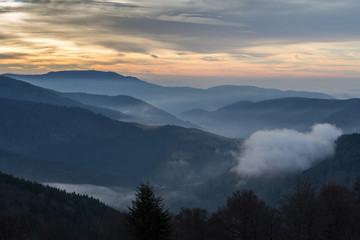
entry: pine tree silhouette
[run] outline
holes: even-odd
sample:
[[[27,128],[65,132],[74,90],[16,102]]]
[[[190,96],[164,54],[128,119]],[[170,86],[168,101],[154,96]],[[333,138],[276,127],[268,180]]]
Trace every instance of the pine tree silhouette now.
[[[171,217],[169,211],[164,209],[163,200],[162,198],[155,195],[155,190],[149,183],[145,184],[143,182],[137,190],[135,200],[132,201],[132,207],[128,207],[129,211],[127,217],[127,224],[130,236],[131,239],[138,240],[166,240],[170,239],[171,231],[171,223],[170,225]]]

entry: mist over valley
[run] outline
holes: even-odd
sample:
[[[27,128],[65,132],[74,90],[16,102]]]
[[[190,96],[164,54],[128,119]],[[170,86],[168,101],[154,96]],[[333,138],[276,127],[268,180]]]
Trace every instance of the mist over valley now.
[[[307,92],[285,91],[237,86],[220,86],[205,90],[190,88],[171,88],[147,83],[132,77],[124,77],[115,73],[91,71],[54,72],[43,75],[7,75],[0,77],[0,90],[1,133],[0,138],[1,160],[1,171],[32,180],[40,181],[67,191],[91,195],[116,208],[125,209],[138,183],[148,181],[155,185],[163,196],[167,205],[173,208],[206,206],[213,210],[225,201],[227,194],[237,189],[249,188],[254,189],[269,203],[275,203],[292,188],[283,185],[298,178],[337,154],[337,140],[343,133],[350,134],[358,132],[360,101],[356,99],[338,100],[325,94]],[[275,194],[264,191],[260,186],[269,185],[269,180],[273,189],[282,194]],[[212,102],[222,99],[217,105],[228,103],[217,110],[205,110],[217,107]],[[155,106],[139,99],[148,99],[154,103],[165,102]],[[178,110],[187,110],[180,114],[174,115]],[[200,106],[203,110],[190,110]],[[93,87],[101,83],[101,88]],[[321,178],[324,183],[330,180]],[[166,111],[161,109],[166,104]],[[345,180],[338,180],[343,185]],[[350,182],[356,181],[352,176]]]

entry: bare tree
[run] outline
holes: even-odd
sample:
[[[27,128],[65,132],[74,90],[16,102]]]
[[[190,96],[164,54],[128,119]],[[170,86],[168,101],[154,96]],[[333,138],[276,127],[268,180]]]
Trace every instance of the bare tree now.
[[[309,240],[318,239],[319,221],[319,206],[315,189],[308,183],[300,182],[295,185],[294,193],[286,197],[285,201],[281,205],[281,210],[288,235],[289,239],[300,240]]]
[[[174,231],[173,238],[177,240],[206,240],[209,238],[208,233],[208,222],[210,214],[206,209],[194,208],[195,209],[181,208],[179,213],[174,217]]]

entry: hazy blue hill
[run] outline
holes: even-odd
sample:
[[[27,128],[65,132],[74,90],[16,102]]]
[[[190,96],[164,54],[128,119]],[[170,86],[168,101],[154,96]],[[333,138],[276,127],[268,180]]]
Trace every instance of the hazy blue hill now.
[[[133,116],[132,121],[143,124],[152,125],[163,125],[170,124],[179,126],[190,127],[194,127],[196,126],[188,122],[185,122],[177,118],[173,115],[167,112],[153,106],[139,99],[129,96],[123,95],[113,96],[103,95],[99,95],[83,93],[63,93],[62,95],[75,100],[84,104],[96,106],[114,110],[119,111],[128,115]]]
[[[132,117],[121,112],[88,105],[82,104],[72,99],[61,96],[60,94],[54,91],[35,86],[25,82],[3,76],[0,76],[0,98],[4,98],[18,100],[37,102],[63,106],[69,106],[80,107],[88,109],[94,112],[103,114],[114,119],[132,119]]]
[[[116,120],[131,122],[137,122],[142,124],[155,125],[164,125],[169,124],[187,127],[196,127],[196,126],[188,122],[183,121],[170,114],[147,103],[138,99],[127,96],[107,96],[87,94],[77,93],[66,94],[35,86],[25,82],[9,78],[4,76],[0,76],[0,97],[5,98],[19,100],[39,102],[63,106],[73,106],[85,108],[97,113],[99,113]]]
[[[38,86],[51,89],[62,92],[81,92],[99,94],[119,95],[128,92],[132,93],[137,92],[141,95],[146,95],[161,87],[159,86],[142,81],[134,77],[128,77],[112,72],[108,72],[88,70],[89,71],[68,71],[50,72],[45,74],[33,75],[3,74],[6,76],[25,81]]]
[[[212,112],[190,111],[185,112],[180,115],[183,119],[191,121],[209,131],[231,137],[245,137],[257,130],[266,129],[287,128],[291,128],[303,131],[309,130],[312,125],[316,123],[329,123],[334,124],[341,128],[347,133],[355,132],[360,130],[358,123],[360,120],[360,99],[339,100],[331,99],[292,98],[291,98],[276,99],[254,102],[243,101],[231,104]]]
[[[257,109],[265,110],[270,108],[275,109],[285,109],[295,104],[297,104],[305,100],[304,98],[284,98],[286,99],[280,98],[282,99],[275,99],[267,100],[256,102],[246,101],[242,101],[231,104],[220,108],[216,111],[222,112],[233,111],[250,110]]]
[[[328,99],[333,97],[326,94],[317,92],[298,91],[286,90],[282,90],[267,88],[263,88],[252,86],[246,86],[228,85],[219,86],[213,87],[206,89],[206,92],[218,94],[219,93],[235,93],[241,96],[243,100],[254,101],[259,101],[259,99],[273,99],[281,97],[283,98],[288,97],[292,97],[315,98],[321,98]]]
[[[12,77],[17,77],[26,79],[39,80],[47,80],[51,79],[56,80],[68,79],[79,80],[84,79],[93,80],[99,80],[103,79],[112,80],[118,80],[132,82],[145,82],[138,79],[134,77],[128,76],[123,76],[114,72],[106,72],[100,71],[89,70],[85,71],[65,71],[49,72],[45,74],[36,75],[36,74],[32,75],[10,74],[4,74],[4,75]]]
[[[14,99],[19,100],[39,102],[43,102],[56,105],[77,106],[79,105],[79,103],[71,99],[60,96],[54,93],[53,91],[37,87],[25,82],[9,78],[4,76],[0,76],[0,96],[3,98]]]
[[[91,70],[87,71],[70,71],[50,72],[43,75],[39,75],[41,76],[45,79],[51,78],[52,79],[62,79],[66,78],[81,79],[93,79],[97,80],[103,78],[117,80],[121,79],[122,81],[139,82],[144,82],[134,77],[128,76],[123,76],[118,74],[114,72],[106,72]],[[34,75],[35,78],[38,75]]]
[[[331,96],[321,93],[297,91],[285,91],[273,89],[268,89],[249,86],[234,86],[230,85],[213,87],[208,89],[202,89],[187,87],[165,87],[153,84],[131,77],[127,77],[111,72],[89,71],[68,71],[64,72],[53,72],[41,75],[27,75],[5,74],[7,76],[26,81],[39,86],[63,92],[82,92],[94,94],[109,95],[117,96],[118,95],[129,95],[146,101],[153,105],[173,114],[177,114],[187,110],[196,108],[208,110],[214,110],[218,108],[235,102],[244,100],[251,101],[258,101],[277,98],[290,97],[332,98]]]
[[[35,158],[52,161],[119,176],[130,176],[138,182],[140,178],[163,180],[167,183],[189,183],[200,182],[221,172],[233,164],[233,159],[227,153],[237,147],[237,143],[233,140],[221,137],[194,129],[187,129],[173,126],[151,127],[116,121],[80,108],[55,106],[46,104],[0,99],[0,148],[16,152]]]

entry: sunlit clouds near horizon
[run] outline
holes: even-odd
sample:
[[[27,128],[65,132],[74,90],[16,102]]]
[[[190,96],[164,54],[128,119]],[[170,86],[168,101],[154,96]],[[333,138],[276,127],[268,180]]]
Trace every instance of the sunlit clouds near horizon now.
[[[212,84],[206,82],[206,77],[216,78],[228,83],[237,83],[234,79],[254,78],[261,79],[287,79],[290,87],[292,79],[306,78],[313,79],[328,79],[333,82],[337,79],[360,79],[360,31],[358,25],[360,21],[360,2],[356,0],[337,1],[333,0],[295,0],[291,1],[275,0],[237,1],[233,0],[167,1],[163,0],[143,1],[134,0],[122,1],[101,1],[83,0],[75,1],[29,0],[27,1],[0,1],[0,73],[41,73],[58,70],[87,69],[106,70],[153,79],[157,76],[165,76],[169,78],[190,77],[204,79],[204,86]]]

